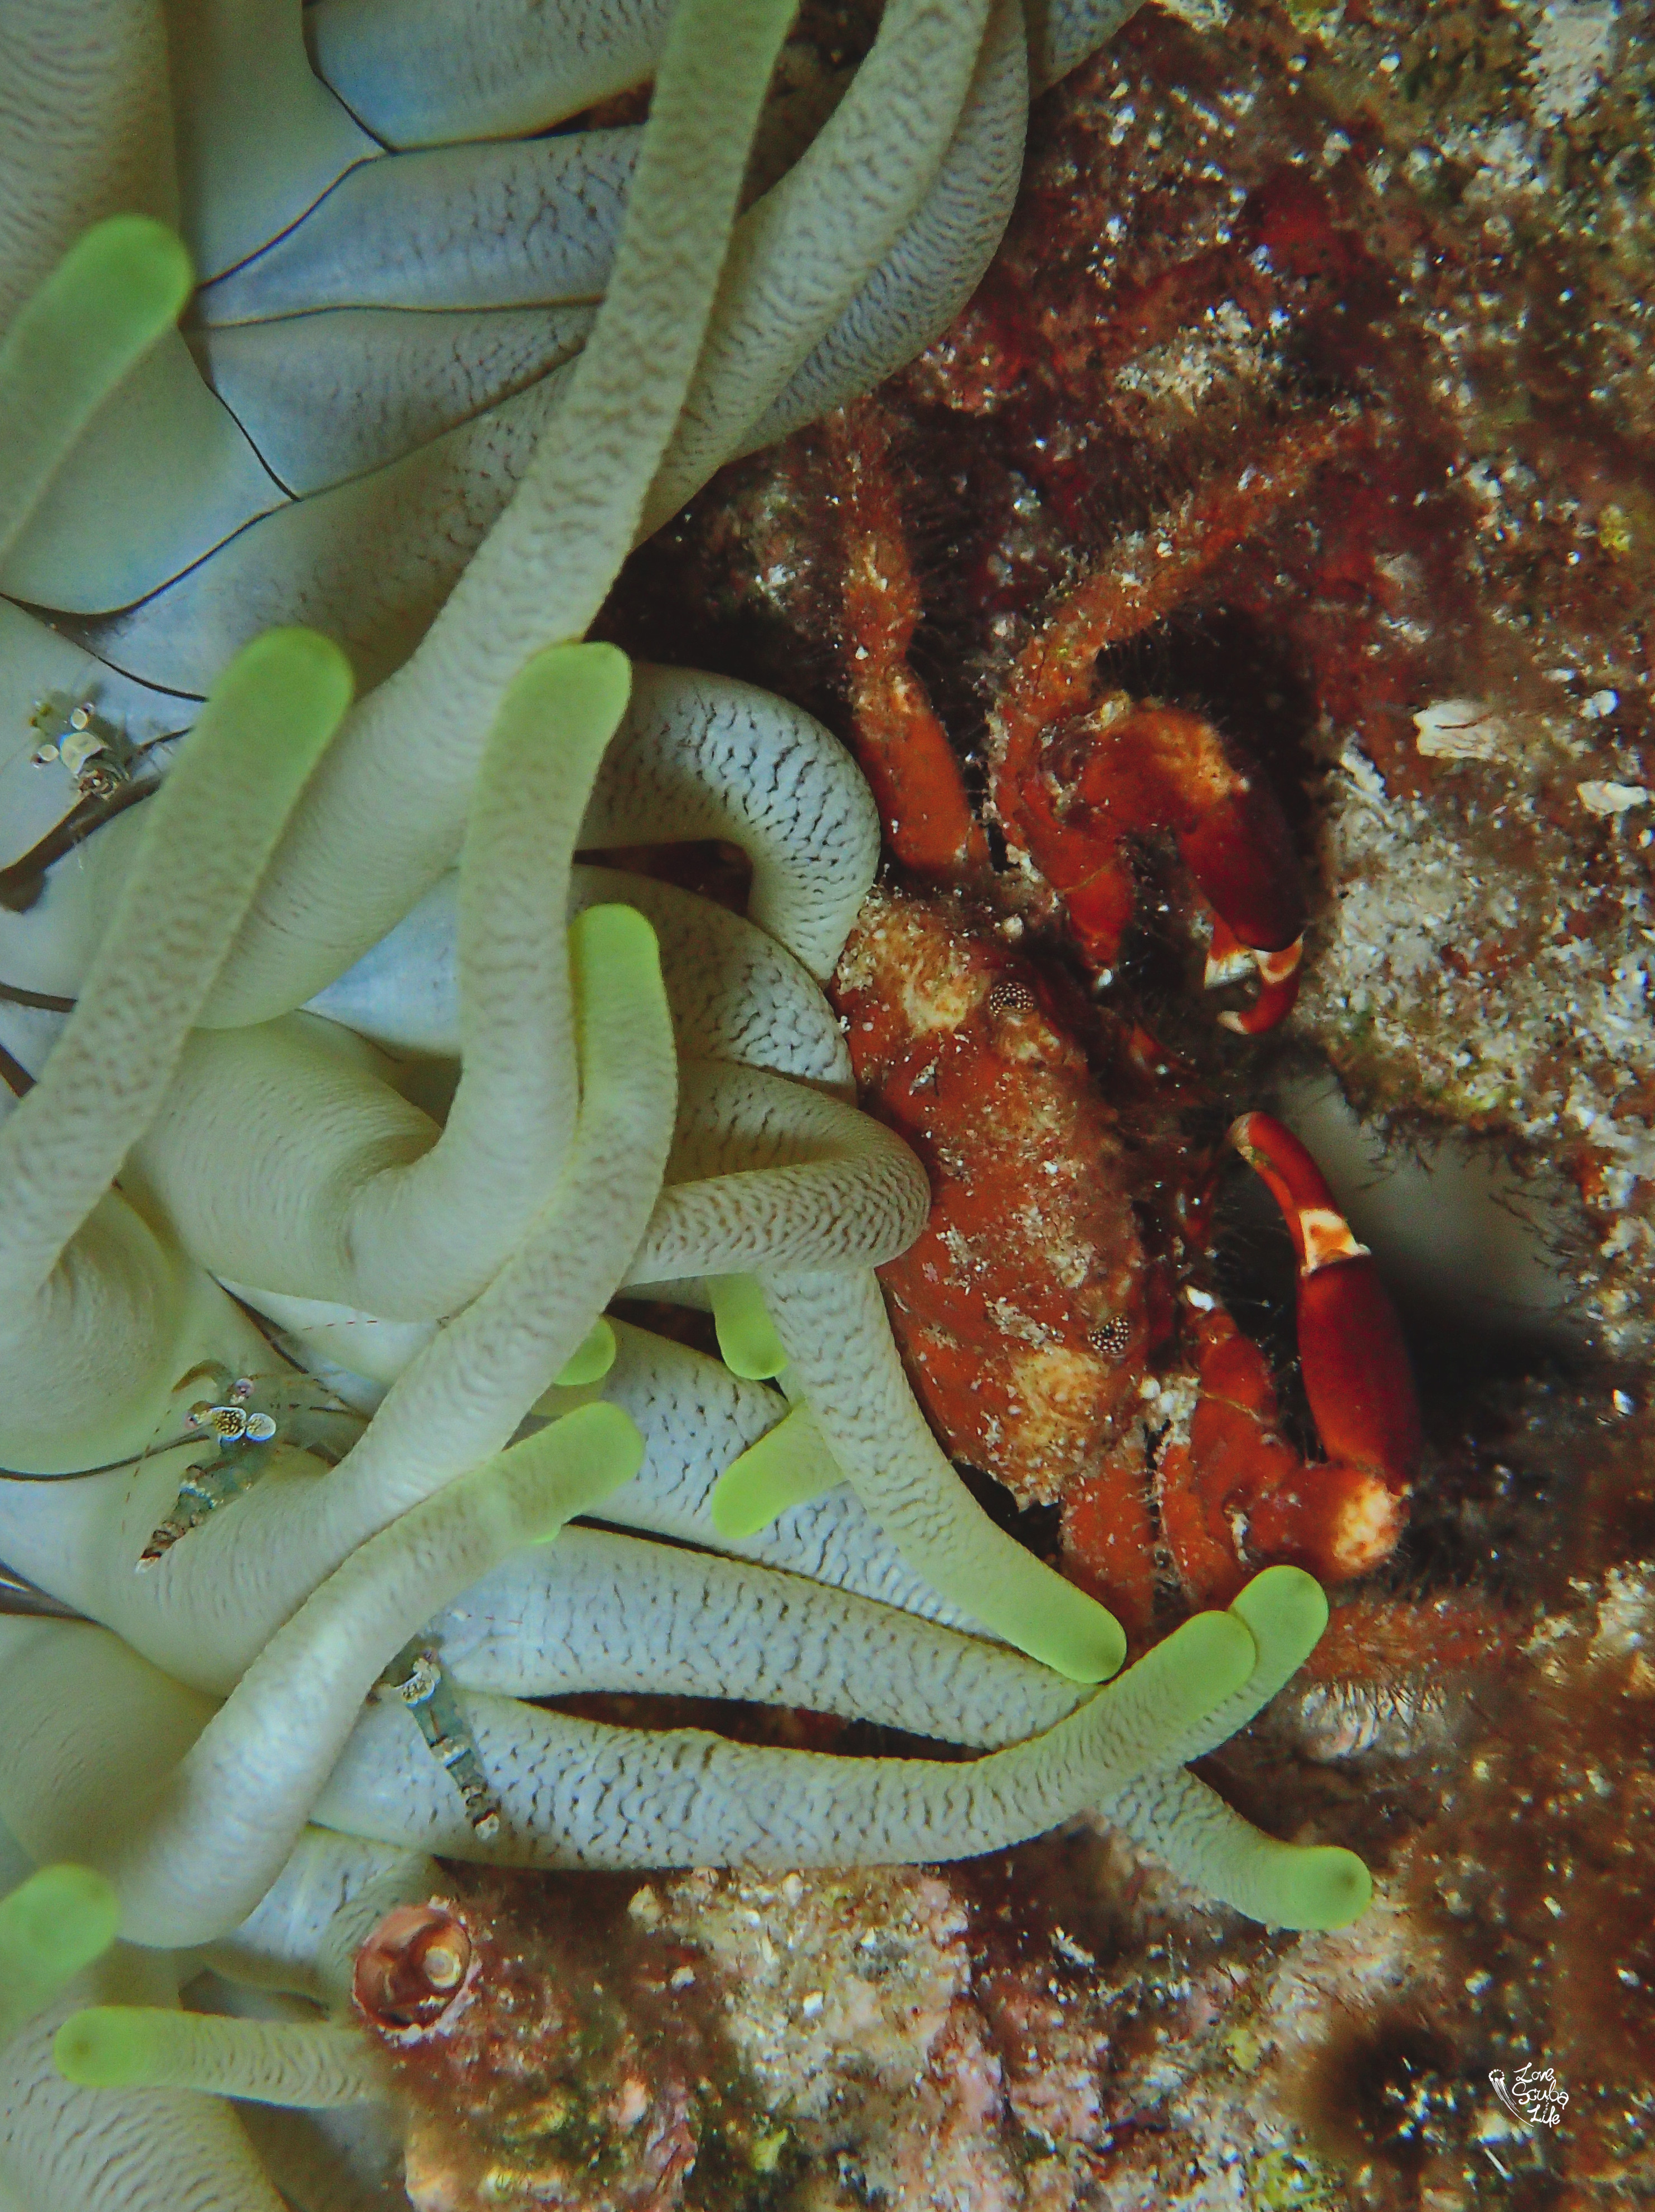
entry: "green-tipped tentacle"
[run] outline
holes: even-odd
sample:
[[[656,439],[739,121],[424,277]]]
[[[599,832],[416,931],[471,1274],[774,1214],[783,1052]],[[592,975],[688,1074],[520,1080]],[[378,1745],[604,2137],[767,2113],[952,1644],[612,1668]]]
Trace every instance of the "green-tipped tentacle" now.
[[[809,1406],[793,1407],[785,1417],[732,1462],[718,1479],[708,1503],[713,1529],[725,1540],[738,1541],[758,1533],[794,1506],[812,1500],[846,1480],[826,1443]]]
[[[387,2094],[370,2047],[358,2031],[329,2024],[239,2020],[157,2007],[110,2005],[87,2008],[70,2014],[58,2032],[53,2046],[54,2063],[67,2081],[94,2088],[155,2087],[181,2089],[284,2106],[327,2108],[372,2100]]]
[[[350,677],[337,647],[309,632],[270,632],[244,650],[225,672],[161,790],[148,804],[137,848],[74,1011],[36,1085],[0,1128],[0,1450],[7,1464],[55,1471],[137,1452],[153,1434],[172,1380],[203,1352],[180,1340],[202,1302],[203,1286],[109,1185],[155,1115],[269,853],[349,698]]]
[[[179,240],[162,225],[140,215],[111,217],[84,234],[17,315],[0,342],[0,564],[16,540],[47,486],[95,410],[138,359],[175,320],[189,295],[193,280],[188,257]]]
[[[468,1693],[461,1707],[502,1809],[499,1838],[482,1842],[409,1755],[407,1721],[379,1706],[367,1711],[316,1804],[317,1820],[360,1835],[500,1864],[602,1867],[743,1864],[774,1867],[902,1863],[973,1855],[1030,1838],[1163,1762],[1165,1748],[1245,1680],[1256,1659],[1251,1635],[1231,1613],[1205,1613],[1190,1620],[1131,1669],[1035,1738],[965,1764],[851,1757],[754,1747],[692,1730],[639,1731],[583,1722],[505,1698]]]
[[[1333,1929],[1359,1917],[1370,1903],[1373,1887],[1367,1868],[1355,1854],[1339,1846],[1290,1844],[1267,1835],[1234,1810],[1212,1789],[1179,1765],[1142,1776],[1125,1790],[1103,1798],[1099,1809],[1194,1888],[1266,1925],[1294,1929]]]
[[[1289,1844],[1268,1836],[1237,1814],[1200,1780],[1185,1771],[1185,1763],[1213,1750],[1248,1723],[1278,1692],[1313,1650],[1329,1618],[1326,1596],[1315,1579],[1297,1567],[1281,1564],[1261,1571],[1238,1595],[1229,1609],[1251,1632],[1258,1655],[1252,1672],[1233,1696],[1216,1705],[1171,1747],[1165,1771],[1140,1777],[1125,1792],[1103,1800],[1099,1809],[1194,1887],[1265,1923],[1293,1929],[1331,1929],[1345,1925],[1363,1912],[1372,1895],[1372,1880],[1360,1858],[1343,1847]]]
[[[787,1364],[787,1354],[764,1307],[762,1291],[755,1278],[749,1273],[712,1276],[706,1282],[720,1355],[732,1372],[749,1380],[768,1380],[781,1375]]]
[[[814,1412],[829,1449],[874,1521],[908,1565],[982,1626],[1073,1680],[1096,1682],[1115,1673],[1125,1655],[1125,1637],[1112,1613],[999,1529],[971,1497],[932,1437],[901,1369],[876,1276],[854,1268],[839,1273],[766,1272],[761,1277],[767,1306],[791,1357],[790,1379]]]
[[[0,1903],[0,2043],[7,2039],[115,1940],[118,1917],[118,1900],[107,1879],[94,1869],[71,1863],[60,1863],[38,1869]]]
[[[292,1296],[311,1296],[398,1322],[436,1319],[462,1308],[496,1274],[550,1197],[568,1151],[577,1102],[566,915],[569,871],[590,787],[627,702],[631,677],[626,657],[607,644],[554,647],[533,658],[508,687],[483,754],[462,856],[458,908],[461,1074],[443,1127],[403,1097],[360,1057],[320,1052],[314,1024],[302,1019],[191,1038],[164,1108],[137,1155],[151,1191],[185,1250],[218,1277]]]

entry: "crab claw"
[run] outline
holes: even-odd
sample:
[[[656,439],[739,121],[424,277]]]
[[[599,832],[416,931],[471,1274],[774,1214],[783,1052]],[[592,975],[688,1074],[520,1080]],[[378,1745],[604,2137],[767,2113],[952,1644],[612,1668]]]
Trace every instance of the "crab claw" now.
[[[1245,1034],[1258,1034],[1284,1017],[1296,995],[1305,906],[1291,836],[1281,807],[1257,773],[1243,770],[1213,723],[1185,709],[1128,702],[1117,694],[1095,706],[1008,749],[994,776],[994,803],[1010,842],[1021,847],[1066,906],[1071,930],[1084,957],[1097,970],[1113,965],[1133,909],[1136,887],[1125,847],[1132,840],[1171,830],[1188,873],[1215,919],[1205,981],[1209,988],[1260,974],[1263,987],[1252,1006],[1219,1019]]]
[[[1389,1554],[1401,1529],[1421,1451],[1420,1417],[1409,1358],[1394,1310],[1367,1249],[1355,1239],[1312,1157],[1282,1124],[1264,1114],[1242,1115],[1228,1131],[1228,1139],[1270,1188],[1286,1220],[1300,1261],[1297,1334],[1306,1397],[1329,1460],[1255,1503],[1249,1514],[1249,1548],[1257,1557],[1300,1557],[1326,1578],[1341,1579],[1365,1571]]]
[[[1303,946],[1302,933],[1281,950],[1270,951],[1243,943],[1222,915],[1215,915],[1203,980],[1205,988],[1211,990],[1243,980],[1256,967],[1261,985],[1256,999],[1244,1010],[1221,1012],[1217,1018],[1221,1024],[1240,1035],[1255,1036],[1272,1029],[1290,1012],[1297,999]]]
[[[1256,779],[1234,776],[1232,787],[1178,837],[1181,857],[1215,918],[1203,982],[1209,990],[1242,979],[1256,967],[1262,984],[1258,997],[1244,1011],[1220,1012],[1220,1024],[1242,1035],[1263,1034],[1284,1018],[1296,1000],[1303,945],[1304,900],[1286,818],[1272,794]]]

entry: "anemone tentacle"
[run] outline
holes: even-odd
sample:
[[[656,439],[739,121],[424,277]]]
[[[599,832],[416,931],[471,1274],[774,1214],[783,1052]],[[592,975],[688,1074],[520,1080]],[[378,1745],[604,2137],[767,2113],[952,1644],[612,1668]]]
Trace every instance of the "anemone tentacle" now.
[[[741,441],[855,296],[867,270],[878,267],[920,206],[937,176],[969,88],[990,0],[889,0],[875,45],[839,106],[800,161],[737,226],[697,368],[644,516],[646,531],[657,527],[739,448]]]
[[[309,66],[300,16],[282,0],[168,0],[172,101],[179,169],[179,225],[205,284],[248,258],[301,220],[347,173],[377,159],[384,149]]]
[[[170,128],[167,50],[163,19],[154,0],[18,0],[0,22],[0,77],[9,92],[0,118],[0,326],[9,326],[21,307],[88,228],[116,214],[138,214],[175,225],[179,197]]]
[[[530,661],[506,693],[480,767],[459,877],[460,1079],[442,1127],[367,1069],[318,1053],[314,1031],[281,1023],[191,1038],[163,1108],[136,1156],[148,1189],[185,1249],[216,1274],[364,1308],[390,1319],[418,1320],[450,1314],[475,1297],[497,1273],[550,1195],[567,1152],[576,1109],[570,988],[564,929],[567,878],[587,792],[627,699],[627,664],[611,647],[555,647]]]
[[[1075,1708],[1084,1692],[1001,1645],[906,1618],[889,1605],[712,1553],[674,1548],[603,1528],[570,1529],[556,1547],[505,1561],[427,1626],[447,1674],[458,1687],[528,1699],[591,1690],[729,1698],[809,1708],[949,1741],[999,1747],[1040,1732]]]
[[[285,1865],[250,1915],[204,1946],[203,1955],[218,1975],[240,1987],[295,1995],[336,2014],[348,2007],[357,1951],[378,1921],[396,1906],[420,1902],[441,1891],[444,1879],[436,1862],[422,1855],[308,1826],[301,1830]]]
[[[643,1731],[588,1722],[478,1692],[463,1698],[463,1711],[502,1808],[500,1839],[481,1843],[432,1778],[406,1755],[405,1721],[385,1707],[367,1711],[313,1809],[317,1820],[389,1842],[515,1865],[655,1866],[883,1863],[973,1855],[1028,1838],[1157,1765],[1162,1746],[1244,1681],[1255,1660],[1251,1635],[1234,1615],[1196,1615],[1131,1669],[1037,1737],[965,1764],[780,1751],[742,1745],[694,1729]]]
[[[308,29],[322,76],[388,144],[407,146],[543,129],[646,79],[658,64],[672,14],[672,0],[635,0],[620,8],[609,0],[558,0],[553,11],[532,0],[465,0],[457,7],[429,0],[318,0]]]
[[[966,1491],[937,1443],[906,1383],[876,1277],[863,1271],[828,1272],[762,1272],[765,1300],[792,1362],[791,1374],[815,1413],[831,1451],[870,1514],[913,1569],[985,1626],[1074,1680],[1099,1681],[1113,1674],[1125,1656],[1125,1639],[1116,1620],[1101,1605],[1048,1568],[997,1527]]]
[[[838,1023],[808,972],[787,950],[744,918],[669,883],[616,869],[578,866],[571,872],[571,913],[596,903],[624,902],[642,912],[656,931],[680,1060],[717,1061],[792,1075],[833,1096],[852,1096],[850,1055]],[[462,1052],[458,968],[458,872],[450,872],[372,951],[308,1003],[308,1008],[392,1053],[458,1061]]]
[[[1010,215],[1020,177],[1029,86],[1024,13],[1017,0],[997,0],[955,130],[925,197],[846,306],[822,331],[773,398],[750,416],[734,448],[737,453],[758,450],[863,394],[923,350],[943,332],[965,305],[991,259]],[[664,481],[652,496],[651,513],[669,514],[673,483]]]
[[[635,126],[516,143],[440,150],[363,164],[343,177],[304,220],[203,290],[200,308],[209,331],[340,308],[459,310],[599,302],[606,289],[641,134]]]
[[[618,1282],[642,1231],[665,1159],[676,1092],[670,1033],[649,927],[628,908],[598,908],[582,916],[572,939],[577,977],[590,970],[578,1012],[587,1091],[559,1191],[500,1276],[403,1372],[361,1441],[325,1475],[306,1453],[292,1452],[264,1481],[170,1549],[148,1573],[133,1569],[177,1487],[185,1445],[144,1462],[135,1480],[120,1469],[97,1479],[105,1498],[70,1507],[81,1539],[75,1551],[51,1542],[28,1565],[51,1593],[115,1628],[139,1650],[191,1683],[227,1689],[312,1590],[361,1546],[502,1448],[582,1340]]]
[[[70,1862],[58,1862],[40,1867],[0,1899],[0,1973],[3,1973],[3,1996],[0,1997],[0,2045],[10,2039],[72,1980],[105,1953],[116,1936],[119,1905],[107,1880],[94,1869]]]
[[[0,344],[0,565],[4,563],[44,494],[99,407],[174,322],[191,290],[191,268],[176,239],[162,227],[141,216],[115,216],[84,234],[9,326]]]
[[[241,1350],[244,1338],[205,1279],[196,1277],[110,1185],[128,1151],[152,1120],[251,896],[252,883],[349,698],[349,675],[336,647],[303,633],[276,633],[248,647],[222,678],[175,770],[154,801],[76,1009],[38,1085],[0,1128],[0,1368],[6,1404],[0,1419],[0,1448],[9,1462],[59,1467],[138,1449],[154,1428],[172,1360],[191,1330]],[[173,896],[181,875],[193,882],[187,902]]]
[[[7,1685],[15,1700],[15,1731],[0,1757],[0,1815],[32,1853],[54,1856],[61,1833],[86,1834],[96,1775],[119,1772],[119,1808],[97,1850],[119,1897],[123,1930],[134,1941],[170,1948],[203,1941],[246,1918],[276,1878],[302,1831],[313,1799],[379,1673],[423,1620],[512,1550],[544,1539],[615,1486],[635,1465],[635,1431],[611,1407],[582,1409],[415,1510],[360,1547],[266,1644],[220,1708],[150,1665],[107,1631],[74,1623],[0,1623]],[[52,1729],[72,1711],[75,1750],[62,1760]]]
[[[359,2030],[319,2023],[234,2021],[159,2007],[104,2005],[84,2008],[68,2015],[53,2040],[53,2063],[67,2081],[91,2088],[139,2087],[180,2089],[252,2102],[305,2108],[324,2108],[382,2100],[388,2089]]]

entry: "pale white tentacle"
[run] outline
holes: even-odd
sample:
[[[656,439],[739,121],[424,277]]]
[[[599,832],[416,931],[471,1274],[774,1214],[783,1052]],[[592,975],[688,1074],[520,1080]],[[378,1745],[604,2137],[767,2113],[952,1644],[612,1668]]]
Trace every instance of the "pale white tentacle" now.
[[[681,1067],[679,1115],[667,1181],[627,1273],[628,1283],[654,1285],[681,1279],[748,1273],[762,1267],[875,1267],[906,1249],[924,1227],[931,1196],[924,1170],[900,1139],[869,1115],[787,1079],[753,1069],[702,1061]]]
[[[929,193],[885,256],[773,400],[743,431],[738,449],[745,453],[773,443],[872,388],[937,341],[961,311],[992,259],[1012,211],[1021,177],[1028,88],[1025,35],[1017,0],[998,0],[956,129]]]
[[[415,314],[385,308],[339,308],[251,324],[202,328],[190,337],[202,373],[238,420],[265,465],[290,493],[311,495],[346,480],[376,471],[528,388],[573,357],[590,335],[597,309],[584,306]]]
[[[990,0],[890,0],[876,40],[843,100],[800,161],[742,221],[724,268],[705,346],[680,419],[643,513],[643,534],[651,534],[742,447],[744,435],[855,297],[870,268],[877,268],[924,201],[943,162],[970,86]]]
[[[100,1628],[52,1622],[5,1639],[5,1680],[15,1717],[15,1737],[0,1755],[0,1810],[27,1847],[41,1858],[64,1855],[64,1842],[103,1863],[120,1897],[123,1931],[139,1942],[173,1948],[204,1942],[245,1920],[286,1865],[319,1789],[375,1677],[422,1620],[517,1547],[542,1540],[613,1486],[627,1424],[609,1408],[579,1413],[409,1513],[357,1550],[262,1649],[218,1711]],[[83,1749],[75,1765],[53,1761],[52,1726],[64,1700],[86,1702],[76,1718]],[[107,1793],[100,1816],[88,1799],[93,1766]]]
[[[145,828],[76,1009],[36,1086],[0,1127],[0,1364],[6,1403],[0,1419],[0,1454],[10,1466],[63,1468],[125,1455],[149,1440],[185,1344],[227,1337],[221,1299],[110,1186],[127,1152],[153,1119],[271,843],[349,697],[349,679],[336,652],[322,640],[286,633],[250,647],[225,678],[178,769],[147,806]],[[241,823],[246,843],[232,848],[222,834],[226,820]],[[176,897],[179,874],[188,871],[193,896]]]
[[[812,716],[751,686],[688,671],[638,665],[629,711],[593,793],[582,838],[586,847],[722,836],[738,845],[754,862],[749,910],[753,921],[786,946],[820,981],[831,973],[878,864],[879,827],[872,797],[848,752]]]
[[[1248,1674],[1255,1655],[1251,1636],[1230,1614],[1203,1614],[1186,1623],[1130,1671],[1035,1739],[961,1765],[891,1758],[867,1759],[757,1748],[693,1730],[642,1732],[581,1721],[484,1693],[462,1694],[461,1708],[502,1811],[499,1840],[482,1843],[410,1753],[409,1718],[384,1706],[366,1711],[315,1808],[319,1822],[409,1846],[503,1864],[612,1866],[868,1864],[966,1856],[1026,1839],[1159,1763],[1160,1747]]]
[[[181,187],[180,225],[203,283],[241,261],[300,218],[346,172],[383,150],[317,77],[306,54],[301,13],[287,0],[167,0],[175,125]]]
[[[470,1588],[422,1632],[440,1646],[443,1668],[462,1688],[530,1698],[594,1690],[734,1698],[832,1712],[947,1741],[999,1747],[1040,1732],[1073,1709],[1085,1693],[1007,1648],[915,1620],[882,1603],[824,1589],[803,1577],[600,1529],[569,1529],[555,1547],[512,1558]]]
[[[176,223],[178,191],[172,141],[166,29],[161,0],[9,0],[0,19],[0,328],[3,328],[82,232],[94,222],[116,213],[137,212]]]
[[[903,1372],[876,1277],[855,1269],[837,1273],[762,1273],[767,1306],[791,1360],[790,1377],[815,1413],[831,1451],[869,1511],[910,1566],[994,1632],[1075,1679],[1100,1680],[1114,1671],[1125,1653],[1125,1638],[1112,1616],[997,1528],[971,1497],[935,1440]]]

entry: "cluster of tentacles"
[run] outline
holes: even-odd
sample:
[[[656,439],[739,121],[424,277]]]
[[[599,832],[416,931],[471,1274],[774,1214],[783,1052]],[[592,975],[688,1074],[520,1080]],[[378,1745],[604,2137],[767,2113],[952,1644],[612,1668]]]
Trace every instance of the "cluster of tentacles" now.
[[[381,2085],[349,2013],[353,1960],[376,1923],[441,1887],[432,1852],[510,1866],[814,1865],[941,1858],[1001,1847],[1094,1807],[1217,1897],[1283,1925],[1334,1925],[1361,1909],[1367,1877],[1348,1853],[1273,1843],[1183,1770],[1272,1697],[1320,1633],[1320,1589],[1279,1567],[1125,1671],[1115,1621],[992,1526],[955,1477],[906,1388],[872,1270],[918,1234],[928,1197],[918,1163],[852,1103],[846,1046],[821,991],[878,859],[873,804],[836,741],[780,700],[580,642],[628,548],[722,462],[875,380],[947,322],[991,249],[1015,180],[1030,51],[1015,0],[892,0],[878,41],[809,149],[742,213],[747,153],[791,9],[782,0],[577,9],[555,55],[536,9],[318,0],[306,58],[297,6],[179,5],[169,27],[142,0],[41,0],[9,18],[0,441],[0,708],[11,720],[0,972],[10,1108],[0,1128],[0,1542],[22,1608],[0,1620],[0,1814],[23,1886],[0,1930],[14,2011],[0,2059],[0,2201],[45,2212],[375,2202],[373,2132],[257,2112],[371,2104]],[[578,1720],[531,1701],[594,1688],[801,1705],[981,1749],[967,1763],[826,1756]],[[750,918],[574,855],[688,837],[726,838],[752,860]],[[710,1305],[723,1361],[605,1316],[621,1293]],[[646,75],[655,88],[643,131],[518,138]],[[1052,9],[1033,45],[1047,76],[1102,35],[1118,9]]]

